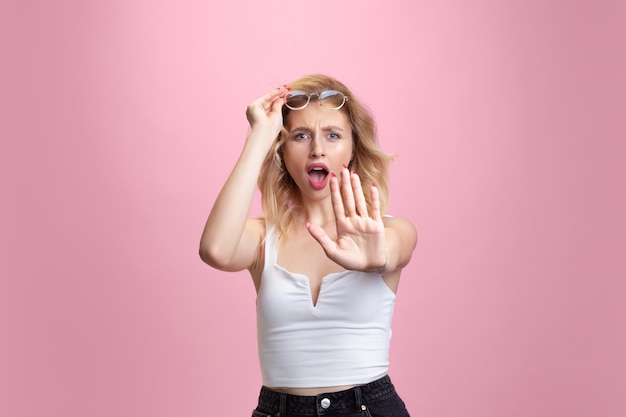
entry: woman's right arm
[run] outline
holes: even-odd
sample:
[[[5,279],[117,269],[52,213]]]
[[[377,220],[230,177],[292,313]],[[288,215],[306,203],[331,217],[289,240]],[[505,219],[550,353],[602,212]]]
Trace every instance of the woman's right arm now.
[[[257,219],[248,219],[249,212],[261,167],[266,155],[282,128],[282,115],[281,111],[284,101],[283,97],[289,90],[285,87],[280,87],[256,100],[248,106],[246,114],[251,128],[240,157],[219,194],[208,217],[200,242],[200,258],[214,268],[227,271],[237,271],[251,268],[255,261],[258,249],[264,235],[264,225]]]

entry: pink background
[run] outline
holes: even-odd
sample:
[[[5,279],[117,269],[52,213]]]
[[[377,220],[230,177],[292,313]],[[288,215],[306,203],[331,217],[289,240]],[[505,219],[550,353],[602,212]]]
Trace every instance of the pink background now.
[[[626,121],[626,3],[622,1],[330,1],[52,1],[7,1],[0,4],[0,138],[1,215],[0,220],[0,415],[15,417],[247,416],[254,407],[260,381],[256,351],[253,285],[246,273],[224,274],[202,264],[197,254],[199,236],[211,205],[237,156],[246,134],[245,105],[267,90],[311,72],[325,72],[341,79],[374,111],[384,149],[399,154],[391,169],[392,213],[412,219],[421,239],[399,290],[392,345],[392,378],[414,416],[449,417],[519,416],[622,417],[626,414]]]

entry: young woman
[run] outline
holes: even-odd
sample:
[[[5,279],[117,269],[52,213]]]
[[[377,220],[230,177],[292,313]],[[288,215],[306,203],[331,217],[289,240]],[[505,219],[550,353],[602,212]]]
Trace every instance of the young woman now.
[[[251,128],[239,159],[217,198],[209,216],[201,239],[200,256],[210,266],[226,271],[249,270],[257,291],[257,325],[259,357],[263,378],[263,385],[253,417],[323,416],[409,416],[404,405],[387,375],[392,313],[402,268],[408,264],[417,241],[416,230],[405,218],[384,216],[388,201],[387,170],[391,157],[380,150],[375,137],[375,124],[369,113],[343,84],[328,76],[311,75],[271,91],[249,105],[246,113]],[[247,218],[257,183],[261,191],[264,218]]]

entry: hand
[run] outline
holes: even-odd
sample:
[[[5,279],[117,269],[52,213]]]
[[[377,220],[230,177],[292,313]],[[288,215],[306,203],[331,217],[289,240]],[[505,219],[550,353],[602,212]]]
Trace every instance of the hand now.
[[[283,124],[282,115],[282,107],[285,101],[284,98],[289,89],[287,86],[281,86],[264,95],[248,105],[246,115],[252,129],[258,128],[269,129],[274,138],[280,133]]]
[[[308,229],[311,234],[320,244],[328,257],[346,269],[373,272],[383,272],[387,262],[385,232],[384,224],[381,217],[378,191],[375,185],[371,185],[371,207],[369,212],[358,175],[350,172],[345,168],[340,172],[341,182],[333,175],[330,180],[331,197],[336,220],[337,240],[333,241],[321,227],[313,224],[307,224]]]

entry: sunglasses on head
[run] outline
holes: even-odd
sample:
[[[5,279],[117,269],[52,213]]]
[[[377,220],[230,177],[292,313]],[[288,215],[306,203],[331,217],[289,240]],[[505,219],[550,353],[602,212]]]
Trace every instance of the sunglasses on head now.
[[[337,110],[342,108],[348,99],[348,97],[339,91],[335,90],[327,90],[320,93],[308,93],[299,90],[295,90],[289,92],[285,97],[285,106],[292,110],[300,110],[305,108],[309,103],[312,96],[316,96],[321,107],[334,110]]]

